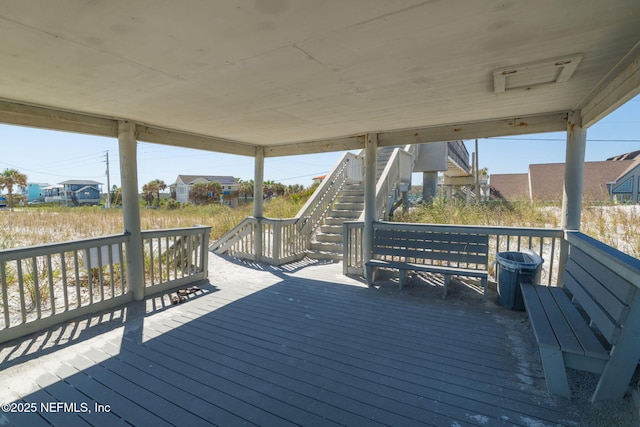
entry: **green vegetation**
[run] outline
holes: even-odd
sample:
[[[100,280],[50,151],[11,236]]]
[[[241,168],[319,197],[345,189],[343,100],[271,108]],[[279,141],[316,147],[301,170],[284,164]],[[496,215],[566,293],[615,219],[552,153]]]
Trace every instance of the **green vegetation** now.
[[[14,169],[5,169],[0,175],[0,190],[6,189],[9,197],[9,205],[10,209],[14,209],[14,196],[13,194],[14,186],[26,186],[27,180],[27,176]]]
[[[105,209],[98,207],[67,207],[50,204],[41,205],[0,212],[0,249],[7,249],[117,234],[123,232],[123,214],[121,209]],[[253,212],[253,204],[242,204],[237,209],[218,204],[199,205],[181,204],[169,199],[162,199],[159,208],[147,208],[145,202],[141,202],[140,214],[142,230],[150,230],[189,227],[196,225],[207,225],[212,227],[211,239],[217,239]],[[274,218],[293,218],[312,193],[311,189],[283,197],[276,197],[264,203],[264,216]]]
[[[465,202],[461,200],[447,200],[443,198],[437,198],[431,203],[412,208],[408,213],[397,213],[394,217],[394,221],[403,222],[446,224],[461,224],[474,225],[554,228],[559,226],[559,219],[555,212],[559,210],[559,207],[532,204],[528,202],[515,202],[511,203],[501,202],[495,202],[479,205]]]
[[[0,212],[0,249],[6,249],[122,233],[123,219],[121,209],[103,209],[96,207],[66,207],[38,205],[40,206]],[[393,221],[405,222],[527,227],[556,228],[560,226],[560,206],[533,204],[526,202],[505,203],[467,204],[462,201],[449,201],[439,198],[430,204],[412,208],[408,213],[397,213]],[[236,209],[218,204],[199,205],[181,204],[169,199],[161,199],[159,208],[147,208],[143,201],[140,209],[142,229],[147,230],[189,227],[196,225],[212,226],[211,239],[216,240],[246,217],[252,215],[253,204],[242,204]],[[640,210],[637,206],[611,206],[584,207],[582,214],[582,231],[591,236],[636,257],[640,257]],[[293,218],[315,189],[310,188],[264,202],[264,213],[267,218]]]
[[[448,224],[461,224],[495,226],[554,228],[560,227],[561,207],[557,205],[540,204],[525,202],[494,202],[482,204],[467,204],[463,201],[452,201],[438,198],[428,205],[423,205],[413,208],[407,213],[398,213],[394,216],[393,221],[404,222]],[[581,231],[609,245],[636,257],[640,257],[640,209],[636,206],[622,206],[612,205],[584,206],[582,212]]]

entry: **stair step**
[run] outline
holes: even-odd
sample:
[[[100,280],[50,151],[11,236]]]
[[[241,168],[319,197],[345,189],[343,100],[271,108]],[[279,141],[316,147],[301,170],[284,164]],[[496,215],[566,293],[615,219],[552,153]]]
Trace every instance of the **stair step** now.
[[[361,200],[361,202],[347,202],[339,201],[333,205],[333,209],[338,210],[350,210],[357,211],[361,212],[364,208],[364,204]]]
[[[361,210],[334,210],[332,209],[330,213],[330,217],[335,218],[350,219],[354,219],[359,217],[361,213]]]
[[[353,203],[364,204],[364,196],[343,196],[338,198],[338,203]]]
[[[342,253],[338,254],[338,253],[318,251],[307,251],[306,254],[309,258],[319,260],[332,260],[336,262],[342,261],[343,257]]]
[[[343,226],[341,225],[323,225],[320,227],[320,231],[325,234],[341,234],[343,231]]]
[[[338,243],[342,244],[343,242],[343,237],[341,233],[325,233],[324,232],[316,234],[315,239],[317,242],[324,243]]]
[[[343,247],[342,243],[334,243],[314,242],[310,242],[310,249],[313,251],[326,252],[330,252],[338,254],[343,252]]]

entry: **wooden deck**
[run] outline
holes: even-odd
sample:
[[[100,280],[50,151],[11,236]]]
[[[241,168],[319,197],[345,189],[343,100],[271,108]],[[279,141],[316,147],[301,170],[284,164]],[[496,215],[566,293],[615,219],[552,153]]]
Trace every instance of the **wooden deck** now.
[[[0,403],[14,402],[12,410],[27,409],[33,413],[0,412],[0,425],[105,425],[185,425],[348,426],[583,425],[578,408],[564,400],[554,401],[547,396],[538,357],[524,314],[502,309],[491,300],[483,301],[481,294],[454,283],[447,300],[440,300],[440,290],[428,284],[410,286],[401,294],[393,284],[369,290],[363,283],[342,275],[340,264],[312,265],[297,264],[279,268],[262,265],[239,265],[213,255],[209,266],[210,282],[181,305],[171,306],[167,295],[9,343],[0,349]]]

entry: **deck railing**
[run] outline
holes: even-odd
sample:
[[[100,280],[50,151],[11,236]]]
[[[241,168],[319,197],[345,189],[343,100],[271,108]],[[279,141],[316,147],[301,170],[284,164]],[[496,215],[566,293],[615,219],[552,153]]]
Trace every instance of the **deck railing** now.
[[[1,289],[0,312],[0,343],[81,316],[97,312],[129,302],[133,297],[130,284],[126,280],[126,247],[131,238],[128,233],[111,236],[0,251],[0,285]],[[207,278],[209,226],[192,228],[151,231],[143,231],[145,288],[146,295],[164,291],[173,287]]]
[[[363,162],[362,157],[351,153],[345,153],[341,159],[294,218],[278,219],[248,217],[217,241],[212,244],[209,249],[217,254],[226,254],[243,259],[257,260],[256,247],[256,230],[261,230],[262,236],[262,243],[259,260],[275,265],[279,265],[302,259],[309,247],[311,237],[330,210],[336,199],[346,184],[361,182],[363,177]]]
[[[526,228],[510,227],[475,226],[450,225],[445,227],[452,232],[460,232],[480,234],[485,234],[489,236],[489,262],[495,261],[497,252],[531,250],[541,255],[544,260],[542,270],[541,281],[549,285],[555,285],[558,280],[558,275],[560,251],[560,243],[563,238],[563,230],[559,229]],[[344,223],[344,240],[343,273],[348,274],[363,274],[363,267],[364,261],[362,242],[363,223],[353,221]],[[374,229],[381,229],[390,230],[402,228],[410,228],[413,224],[384,222],[375,222]]]
[[[352,153],[345,153],[341,159],[327,176],[323,180],[314,193],[300,210],[295,217],[301,228],[301,232],[306,236],[308,242],[316,230],[322,223],[344,186],[349,183],[358,183],[363,181],[364,165],[362,156],[356,155]]]
[[[226,253],[231,256],[256,261],[255,243],[255,231],[260,228],[262,235],[262,243],[260,260],[273,265],[278,265],[299,260],[305,257],[307,246],[307,237],[301,230],[301,222],[298,218],[278,219],[247,217],[210,248],[215,254],[222,254]],[[262,226],[257,227],[258,223]]]
[[[405,149],[396,148],[391,155],[376,185],[376,218],[388,220],[393,208],[393,206],[402,191],[408,191],[411,184],[411,176],[413,169],[413,150],[410,152]],[[364,210],[359,218],[360,222],[364,220]]]
[[[174,287],[200,280],[206,279],[208,275],[208,247],[210,227],[206,226],[195,226],[191,228],[142,231],[146,294],[151,294],[161,292]]]

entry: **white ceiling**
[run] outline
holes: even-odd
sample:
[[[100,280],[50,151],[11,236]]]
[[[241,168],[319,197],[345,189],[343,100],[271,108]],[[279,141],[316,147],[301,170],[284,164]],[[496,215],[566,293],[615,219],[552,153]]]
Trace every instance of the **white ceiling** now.
[[[272,149],[271,155],[350,148],[363,144],[360,135],[375,131],[404,138],[412,132],[392,132],[401,129],[437,129],[423,140],[456,139],[455,131],[464,130],[460,136],[533,132],[563,127],[559,119],[573,109],[593,110],[588,124],[637,92],[640,29],[640,0],[470,0],[466,1],[380,0],[266,0],[202,1],[114,0],[22,1],[0,0],[0,100],[0,121],[46,126],[55,121],[85,121],[78,131],[92,132],[91,119],[123,119],[149,126],[140,128],[141,139],[247,154],[257,145]],[[553,70],[544,71],[528,84],[525,65],[547,62],[580,53],[582,61],[566,83],[532,85],[555,75]],[[493,72],[511,67],[519,71],[518,88],[495,93]],[[628,72],[635,80],[615,84]],[[511,131],[500,130],[500,120],[509,125]],[[47,107],[32,110],[22,105]],[[83,114],[66,116],[58,111]],[[185,133],[192,137],[178,141]],[[74,128],[61,123],[58,128]]]

